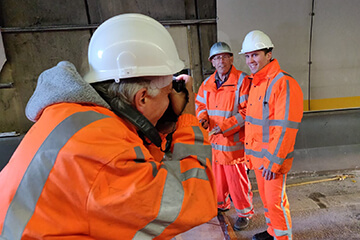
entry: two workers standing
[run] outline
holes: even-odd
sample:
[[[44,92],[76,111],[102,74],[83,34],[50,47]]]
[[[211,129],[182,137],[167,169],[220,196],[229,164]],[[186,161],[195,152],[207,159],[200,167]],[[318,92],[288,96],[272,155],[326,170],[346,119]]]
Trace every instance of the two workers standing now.
[[[211,48],[209,58],[216,71],[201,84],[196,99],[196,114],[203,127],[209,129],[211,135],[209,139],[212,146],[213,169],[217,185],[217,192],[218,210],[223,211],[230,208],[230,196],[236,210],[238,218],[234,225],[234,230],[241,230],[247,227],[254,212],[252,201],[251,185],[247,175],[247,169],[253,169],[256,177],[260,195],[264,206],[266,222],[268,227],[266,231],[254,235],[252,240],[292,239],[292,226],[288,201],[285,189],[287,173],[291,168],[296,135],[303,115],[303,96],[301,88],[294,78],[280,68],[278,61],[272,58],[273,43],[267,35],[261,31],[256,30],[248,33],[243,41],[241,53],[245,55],[246,63],[252,74],[248,76],[233,66],[233,54],[227,44],[222,42],[215,43]]]

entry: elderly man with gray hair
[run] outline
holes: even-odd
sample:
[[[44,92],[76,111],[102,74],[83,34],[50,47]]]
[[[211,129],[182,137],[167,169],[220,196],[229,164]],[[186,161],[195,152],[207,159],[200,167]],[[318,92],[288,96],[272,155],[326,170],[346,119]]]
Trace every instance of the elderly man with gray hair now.
[[[210,51],[209,60],[216,70],[211,76],[204,80],[199,89],[196,99],[196,113],[199,120],[203,127],[209,131],[211,146],[212,146],[213,168],[217,186],[217,201],[219,212],[229,210],[231,205],[230,196],[234,204],[238,218],[234,225],[234,230],[242,230],[248,227],[249,221],[253,214],[253,210],[251,185],[247,175],[247,170],[244,161],[244,148],[243,144],[245,115],[250,82],[246,74],[236,69],[233,65],[233,54],[228,44],[224,42],[217,42],[211,47]]]
[[[27,117],[35,123],[25,136],[6,167],[0,173],[1,198],[0,203],[0,239],[109,239],[169,239],[200,224],[207,222],[216,216],[216,189],[211,167],[211,150],[206,132],[195,117],[194,94],[192,90],[193,78],[187,75],[180,75],[173,80],[173,75],[185,66],[178,56],[175,45],[169,33],[160,23],[149,17],[139,14],[124,14],[111,18],[100,25],[91,38],[89,48],[90,73],[83,80],[72,63],[63,60],[56,66],[43,72],[38,79],[38,84],[26,108]],[[168,149],[172,153],[171,160],[165,158]],[[173,86],[181,85],[177,92]]]

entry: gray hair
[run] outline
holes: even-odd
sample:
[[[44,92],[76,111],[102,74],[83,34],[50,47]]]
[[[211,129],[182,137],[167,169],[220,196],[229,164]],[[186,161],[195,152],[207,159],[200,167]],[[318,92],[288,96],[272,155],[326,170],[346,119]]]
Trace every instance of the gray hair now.
[[[155,88],[149,84],[152,82],[144,77],[136,77],[134,78],[122,79],[118,84],[114,80],[110,80],[103,82],[96,83],[92,84],[95,89],[109,104],[111,100],[114,100],[119,107],[122,107],[124,103],[128,104],[135,107],[134,98],[136,93],[142,88],[146,88],[149,95],[153,97],[157,96],[160,92],[160,88]]]

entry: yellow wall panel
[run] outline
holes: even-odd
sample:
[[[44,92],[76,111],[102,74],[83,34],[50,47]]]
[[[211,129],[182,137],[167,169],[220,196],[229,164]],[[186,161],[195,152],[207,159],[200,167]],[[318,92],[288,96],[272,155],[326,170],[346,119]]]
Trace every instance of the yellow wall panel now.
[[[349,97],[335,98],[319,99],[311,100],[310,103],[310,109],[311,111],[324,110],[341,109],[350,108],[360,108],[360,96],[356,96],[354,97]],[[308,105],[309,101],[310,100],[304,100],[304,111],[309,111]]]

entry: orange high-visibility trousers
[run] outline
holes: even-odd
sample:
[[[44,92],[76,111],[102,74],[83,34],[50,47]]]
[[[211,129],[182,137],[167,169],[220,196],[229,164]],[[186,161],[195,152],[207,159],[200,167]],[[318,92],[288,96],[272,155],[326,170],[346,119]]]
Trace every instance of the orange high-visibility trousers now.
[[[287,174],[277,174],[275,179],[266,181],[262,176],[262,170],[254,169],[257,181],[260,196],[262,200],[264,207],[266,223],[268,226],[267,232],[278,240],[292,240],[292,225],[289,207],[288,199],[286,193],[286,182]]]
[[[225,210],[230,208],[230,195],[232,200],[238,216],[241,217],[251,217],[254,213],[252,201],[253,194],[251,190],[251,184],[248,178],[245,165],[244,163],[235,164],[231,165],[224,165],[218,164],[213,161],[213,171],[214,173],[217,191],[217,196],[218,208]]]

